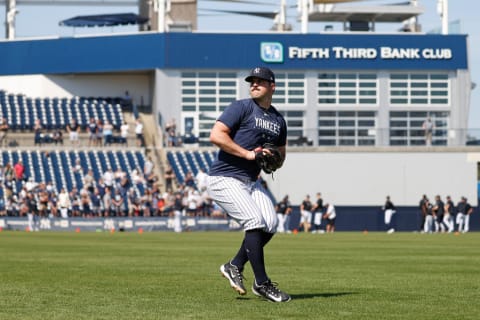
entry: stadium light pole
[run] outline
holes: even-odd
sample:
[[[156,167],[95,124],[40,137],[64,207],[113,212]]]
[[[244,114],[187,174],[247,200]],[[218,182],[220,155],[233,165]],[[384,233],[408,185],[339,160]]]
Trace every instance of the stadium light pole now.
[[[438,0],[437,5],[437,10],[439,14],[442,19],[442,34],[446,35],[447,34],[449,33],[448,11],[448,0]]]
[[[165,32],[165,14],[166,14],[165,10],[166,0],[157,0],[158,5],[157,12],[157,20],[158,22],[157,31],[162,33]]]
[[[308,33],[308,19],[309,21],[308,12],[308,1],[310,0],[298,0],[298,8],[300,9],[301,19],[301,33],[305,34]]]
[[[15,39],[15,17],[19,12],[16,7],[16,0],[7,0],[6,3],[6,25],[5,23],[6,29],[5,27],[6,35],[6,39],[11,40]]]

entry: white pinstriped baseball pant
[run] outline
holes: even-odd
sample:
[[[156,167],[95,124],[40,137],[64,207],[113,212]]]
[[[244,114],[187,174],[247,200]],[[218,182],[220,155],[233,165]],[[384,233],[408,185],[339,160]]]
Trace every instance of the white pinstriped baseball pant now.
[[[277,228],[278,220],[272,201],[264,188],[260,182],[242,181],[236,178],[220,176],[209,176],[207,189],[210,196],[229,216],[237,221],[246,230],[261,229],[269,233],[275,233]]]

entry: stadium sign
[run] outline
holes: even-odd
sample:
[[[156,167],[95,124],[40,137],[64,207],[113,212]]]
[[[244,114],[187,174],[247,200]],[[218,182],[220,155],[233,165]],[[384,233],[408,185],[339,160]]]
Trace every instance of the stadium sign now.
[[[131,35],[119,35],[108,37],[88,37],[11,41],[0,43],[0,69],[0,75],[85,73],[164,69],[180,70],[187,69],[203,70],[216,69],[249,69],[253,66],[263,64],[275,64],[274,69],[313,70],[317,69],[344,70],[449,70],[468,69],[467,48],[467,35],[371,34],[245,34],[179,33],[142,33]],[[103,45],[108,38],[108,46]]]
[[[151,231],[207,231],[211,230],[218,231],[233,231],[240,230],[241,226],[232,219],[220,219],[197,217],[180,217],[177,224],[174,217],[151,217],[147,218],[137,217],[97,218],[93,219],[75,218],[62,219],[58,218],[37,217],[29,222],[28,217],[5,217],[0,220],[0,230],[50,231],[92,232],[107,232],[124,231],[128,232]]]
[[[288,59],[328,59],[332,58],[337,59],[374,59],[378,58],[383,59],[439,59],[448,60],[453,58],[453,54],[451,48],[426,48],[422,49],[418,48],[396,48],[392,47],[368,48],[349,48],[338,46],[330,48],[304,48],[293,46],[288,47]],[[283,58],[281,61],[272,59],[264,59],[264,51],[272,52],[274,47],[271,43],[266,47],[271,50],[265,50],[262,42],[262,60],[266,62],[283,62]],[[283,57],[283,53],[278,53],[279,48],[283,48],[281,44],[276,44],[276,56]]]

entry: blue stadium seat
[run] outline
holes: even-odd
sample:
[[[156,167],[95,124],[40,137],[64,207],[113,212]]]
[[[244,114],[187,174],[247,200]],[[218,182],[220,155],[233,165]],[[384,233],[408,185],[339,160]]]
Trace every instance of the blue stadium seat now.
[[[168,151],[167,154],[167,159],[179,183],[184,183],[185,173],[180,164],[177,156],[177,152]]]

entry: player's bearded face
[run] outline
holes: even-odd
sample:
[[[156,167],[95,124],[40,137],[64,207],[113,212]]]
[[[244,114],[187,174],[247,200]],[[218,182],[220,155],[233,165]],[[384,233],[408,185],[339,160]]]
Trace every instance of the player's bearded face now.
[[[255,78],[254,78],[250,84],[250,94],[253,99],[261,99],[265,97],[269,97],[273,94],[274,90],[274,84],[266,80]]]

